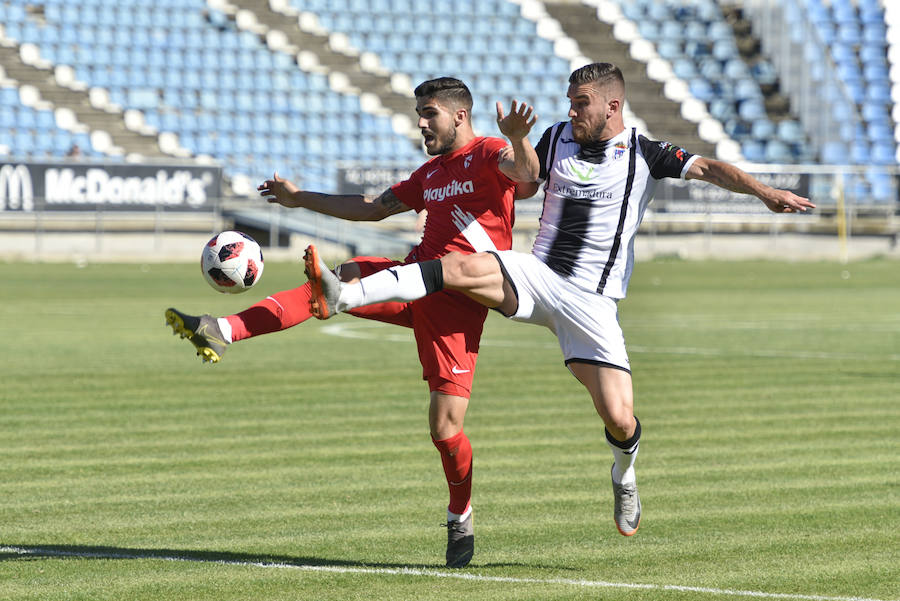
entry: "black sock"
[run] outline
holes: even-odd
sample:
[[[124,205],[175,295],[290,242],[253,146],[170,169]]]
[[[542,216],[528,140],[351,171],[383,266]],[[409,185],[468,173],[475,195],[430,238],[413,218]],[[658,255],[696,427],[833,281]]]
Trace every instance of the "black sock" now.
[[[421,272],[427,295],[428,294],[442,290],[444,286],[442,265],[440,259],[436,259],[418,263]]]

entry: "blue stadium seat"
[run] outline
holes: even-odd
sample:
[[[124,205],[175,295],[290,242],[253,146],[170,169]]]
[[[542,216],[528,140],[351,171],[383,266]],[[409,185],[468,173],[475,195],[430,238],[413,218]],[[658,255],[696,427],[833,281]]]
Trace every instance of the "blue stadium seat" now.
[[[888,142],[880,142],[872,145],[870,161],[877,165],[897,165],[897,147],[894,143]]]
[[[870,141],[874,143],[881,143],[890,144],[894,143],[894,134],[893,127],[887,122],[882,121],[882,122],[875,121],[867,124],[866,129],[867,136]]]
[[[834,0],[832,3],[832,16],[834,21],[839,24],[850,24],[858,22],[855,8],[852,3],[846,0]]]
[[[683,36],[685,41],[700,42],[705,42],[710,39],[715,38],[713,34],[707,32],[707,26],[705,22],[692,19],[687,19],[679,17],[677,23],[681,23],[684,28]]]
[[[644,19],[638,22],[638,31],[644,39],[653,42],[660,40],[668,39],[662,36],[658,22],[650,19]],[[669,41],[676,41],[678,40],[667,40]]]
[[[690,39],[700,39],[700,36],[689,36],[686,29],[689,24],[686,24],[682,21],[668,19],[660,23],[658,32],[659,38],[664,39],[678,41],[684,41]]]
[[[723,75],[722,64],[718,61],[710,57],[703,57],[699,63],[699,71],[702,76],[708,79],[713,80],[720,79]]]
[[[665,4],[653,2],[646,6],[646,17],[657,22],[662,22],[669,21],[672,16],[669,8]]]
[[[17,129],[33,129],[36,125],[36,119],[35,112],[29,108],[21,105],[17,107],[17,114],[16,121]]]
[[[739,58],[739,55],[735,41],[732,39],[724,39],[713,42],[712,54],[715,58],[721,61],[726,61],[735,58]]]
[[[752,130],[750,124],[742,120],[733,118],[723,124],[723,129],[730,137],[739,142],[743,141],[746,138],[751,136],[751,132]]]
[[[863,65],[863,77],[867,82],[881,84],[889,85],[890,83],[889,69],[886,61],[879,61],[875,62],[870,62]]]
[[[846,144],[841,142],[831,141],[833,142],[827,142],[822,146],[821,157],[822,162],[828,164],[843,164],[849,162],[848,158],[848,149]]]
[[[859,20],[867,27],[870,25],[881,26],[885,26],[885,16],[883,8],[876,2],[866,1],[861,1],[859,4]]]
[[[747,161],[760,163],[766,161],[766,143],[758,140],[748,139],[741,144],[741,151]]]
[[[884,83],[873,83],[867,87],[865,97],[867,101],[878,104],[887,105],[892,103],[891,94],[891,86]]]
[[[750,69],[751,74],[758,83],[763,85],[770,84],[774,84],[778,78],[777,72],[773,64],[767,60],[758,60]]]
[[[751,99],[763,100],[763,95],[759,86],[755,80],[751,78],[743,78],[735,81],[733,94],[736,100],[741,101]]]
[[[707,29],[707,35],[709,40],[714,41],[725,39],[730,39],[734,36],[734,32],[729,24],[723,20],[717,20],[710,23]]]
[[[859,45],[862,41],[862,34],[856,21],[843,23],[838,26],[836,41],[841,44],[847,44],[853,46]]]
[[[885,102],[875,102],[866,100],[862,105],[861,110],[861,118],[867,122],[882,121],[886,121],[890,120],[890,115],[887,110]]]
[[[884,203],[890,203],[898,201],[897,182],[896,177],[881,169],[871,168],[866,172],[866,177],[871,187],[872,198],[877,202]]]
[[[793,162],[794,158],[791,148],[788,144],[776,139],[777,140],[770,140],[766,143],[765,154],[765,160],[770,163],[788,163]]]
[[[855,65],[857,61],[857,55],[853,44],[842,41],[840,41],[831,45],[831,52],[833,60],[838,64],[850,63]]]
[[[683,56],[675,59],[672,63],[673,72],[677,78],[678,77],[686,81],[691,79],[697,77],[698,73],[696,65],[692,59]]]
[[[710,104],[708,109],[711,115],[712,116],[723,123],[738,116],[734,103],[734,102],[725,100],[721,98],[715,98]]]
[[[0,130],[5,129],[12,129],[16,127],[16,113],[11,106],[2,105],[0,108]]]
[[[862,204],[867,204],[871,202],[872,192],[870,183],[863,177],[858,176],[852,178],[846,185],[845,190],[847,197],[855,203]]]
[[[684,45],[683,54],[689,57],[696,61],[701,61],[708,57],[711,57],[712,52],[711,45],[708,41],[702,40],[688,40]]]
[[[777,129],[777,136],[779,140],[788,143],[795,143],[802,142],[805,138],[805,133],[802,124],[798,121],[789,119],[779,122]]]
[[[850,159],[853,164],[865,164],[869,162],[871,158],[871,149],[868,142],[857,140],[852,143],[850,149]]]
[[[776,126],[773,122],[766,118],[762,119],[759,119],[753,122],[750,129],[752,137],[761,140],[768,140],[774,138],[776,135]]]
[[[750,121],[765,118],[767,118],[766,109],[761,99],[747,99],[739,102],[738,113],[741,118]]]
[[[683,51],[680,42],[669,40],[660,40],[657,46],[657,52],[660,56],[660,57],[671,61],[683,57]]]
[[[850,74],[844,81],[847,92],[854,104],[860,104],[865,100],[866,92],[865,86],[862,80],[856,77],[854,72],[851,78]]]
[[[859,51],[859,58],[862,63],[865,64],[873,62],[878,63],[883,63],[886,59],[886,45],[884,39],[876,43],[866,43],[860,46]]]

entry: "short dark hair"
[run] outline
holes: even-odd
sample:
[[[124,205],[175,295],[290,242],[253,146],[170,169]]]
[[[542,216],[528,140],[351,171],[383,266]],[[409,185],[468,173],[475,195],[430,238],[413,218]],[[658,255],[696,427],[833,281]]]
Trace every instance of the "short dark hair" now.
[[[455,78],[449,77],[442,77],[426,81],[415,88],[414,93],[416,98],[433,98],[437,100],[465,108],[471,113],[473,102],[472,94],[466,85],[461,81]]]
[[[615,65],[611,63],[591,63],[580,68],[572,72],[569,78],[569,83],[575,85],[581,85],[594,82],[601,86],[616,82],[624,88],[624,78],[620,69]]]

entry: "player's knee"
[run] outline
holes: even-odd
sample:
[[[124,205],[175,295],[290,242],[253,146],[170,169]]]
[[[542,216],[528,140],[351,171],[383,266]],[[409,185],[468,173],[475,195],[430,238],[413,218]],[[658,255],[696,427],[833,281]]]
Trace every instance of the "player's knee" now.
[[[502,274],[493,256],[488,253],[482,253],[467,255],[454,251],[442,257],[441,261],[444,273],[444,281],[446,285],[457,287],[482,287],[495,283],[502,283]]]
[[[443,275],[445,285],[458,286],[465,285],[466,269],[465,262],[466,256],[456,251],[452,251],[440,258]]]
[[[632,436],[635,430],[636,424],[633,413],[629,410],[623,409],[610,412],[604,421],[607,429],[614,437],[620,440],[626,440]]]

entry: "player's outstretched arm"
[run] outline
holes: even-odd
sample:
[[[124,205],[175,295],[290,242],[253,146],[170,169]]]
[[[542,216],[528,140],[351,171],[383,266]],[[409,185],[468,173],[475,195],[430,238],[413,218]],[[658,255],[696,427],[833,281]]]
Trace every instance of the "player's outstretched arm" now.
[[[776,189],[761,182],[734,165],[721,161],[699,157],[692,164],[686,175],[686,179],[699,179],[737,193],[751,194],[757,197],[772,211],[778,213],[791,213],[805,211],[809,208],[816,208],[814,203],[787,190]]]
[[[496,103],[498,127],[503,135],[509,139],[510,144],[499,157],[499,168],[507,177],[517,182],[532,182],[538,178],[540,165],[535,151],[527,137],[538,117],[533,113],[533,108],[523,102],[520,106],[516,100],[512,100],[509,115],[504,114],[503,106],[500,102]]]
[[[358,221],[376,221],[411,209],[399,200],[389,188],[377,197],[358,195],[334,195],[300,190],[293,182],[279,177],[276,171],[271,179],[265,181],[257,187],[259,192],[269,203],[279,204],[289,208],[302,208],[344,219]]]

